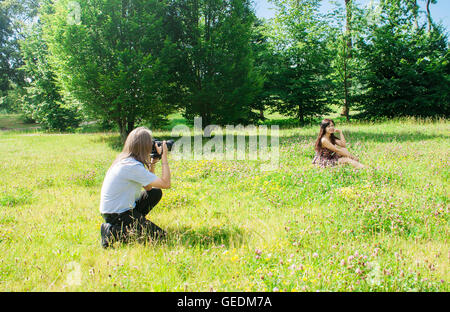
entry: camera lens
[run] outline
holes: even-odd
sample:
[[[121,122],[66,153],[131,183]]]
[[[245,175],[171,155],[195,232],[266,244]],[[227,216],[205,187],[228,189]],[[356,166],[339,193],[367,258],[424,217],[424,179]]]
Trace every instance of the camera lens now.
[[[161,147],[163,142],[163,141],[153,139],[152,142],[152,150],[151,157],[154,158],[160,158],[162,154],[158,154],[157,149],[156,151],[156,146]],[[169,152],[170,150],[171,152],[174,143],[174,140],[169,140],[165,142]]]

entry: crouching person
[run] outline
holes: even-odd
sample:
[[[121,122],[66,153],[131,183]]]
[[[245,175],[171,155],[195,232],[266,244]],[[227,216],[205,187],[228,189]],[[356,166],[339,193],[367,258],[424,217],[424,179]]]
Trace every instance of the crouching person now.
[[[166,236],[165,231],[146,219],[146,215],[157,205],[163,195],[161,189],[167,189],[171,187],[170,176],[170,171],[167,157],[169,153],[165,140],[161,146],[156,146],[157,153],[162,157],[158,158],[151,158],[153,144],[151,131],[144,127],[140,127],[133,130],[127,137],[123,150],[115,160],[107,172],[103,182],[101,191],[100,212],[105,221],[101,226],[101,241],[102,247],[107,248],[116,240],[126,242],[133,238],[141,240],[150,237],[154,239],[160,239]],[[162,172],[161,177],[157,177],[154,172],[156,163],[161,159]]]

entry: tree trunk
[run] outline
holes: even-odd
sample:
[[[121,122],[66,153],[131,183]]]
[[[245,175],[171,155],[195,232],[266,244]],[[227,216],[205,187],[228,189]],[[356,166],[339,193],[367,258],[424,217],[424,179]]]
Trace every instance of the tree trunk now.
[[[301,104],[299,104],[298,107],[298,116],[301,124],[305,123],[304,122],[304,116]]]
[[[431,32],[432,22],[431,16],[430,7],[431,0],[427,0],[426,9],[427,13],[428,27],[428,32]]]
[[[129,134],[133,129],[134,131],[135,120],[128,120],[128,122],[126,118],[120,119],[122,118],[120,118],[116,120],[117,125],[118,125],[121,138],[121,139],[124,144]]]
[[[119,120],[118,123],[119,130],[121,138],[122,143],[126,143],[125,142],[127,138],[129,133],[128,134],[127,128],[122,120]]]
[[[261,109],[259,111],[259,116],[261,120],[264,120],[265,119],[264,115],[264,111],[265,110]]]
[[[352,57],[352,31],[351,27],[352,11],[352,0],[345,0],[346,12],[346,40],[347,50],[345,63],[344,82],[344,106],[341,115],[345,116],[348,121],[349,119],[349,109],[350,105],[349,96],[349,90],[351,87],[351,80],[350,82],[351,75],[349,72],[347,64]]]
[[[128,121],[127,126],[127,132],[128,134],[132,131],[134,130],[134,118],[132,121]]]
[[[418,23],[418,9],[417,0],[412,0],[414,1],[413,6],[414,18],[416,30],[417,29],[419,28]]]

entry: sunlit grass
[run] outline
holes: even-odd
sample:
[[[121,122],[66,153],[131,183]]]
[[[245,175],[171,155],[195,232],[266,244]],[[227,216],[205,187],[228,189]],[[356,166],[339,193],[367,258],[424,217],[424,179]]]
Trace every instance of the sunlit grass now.
[[[349,167],[319,169],[312,166],[313,146],[318,127],[280,129],[280,167],[274,171],[260,171],[261,161],[171,160],[172,189],[164,191],[162,200],[147,217],[169,232],[169,241],[162,243],[119,245],[106,251],[100,247],[100,225],[103,221],[98,212],[101,185],[106,171],[120,149],[119,135],[108,133],[76,134],[60,134],[9,132],[0,132],[0,289],[18,291],[109,291],[113,290],[192,291],[448,291],[448,264],[449,124],[446,120],[430,121],[404,119],[378,123],[338,123],[350,144],[350,148],[369,169],[357,171]],[[155,137],[168,138],[171,134],[169,130],[153,132]]]
[[[18,129],[32,129],[39,128],[39,125],[38,125],[34,123],[27,123],[24,119],[20,114],[0,114],[0,130],[5,131],[3,130]]]

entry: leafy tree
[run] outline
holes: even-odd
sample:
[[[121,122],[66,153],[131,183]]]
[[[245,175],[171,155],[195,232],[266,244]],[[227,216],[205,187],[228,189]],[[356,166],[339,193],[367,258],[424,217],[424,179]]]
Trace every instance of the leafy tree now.
[[[26,88],[26,93],[22,98],[21,109],[27,118],[37,122],[45,129],[64,131],[78,127],[81,120],[81,115],[78,105],[63,98],[59,87],[57,86],[55,73],[48,62],[48,53],[47,46],[42,37],[42,30],[40,22],[32,25],[26,38],[21,44],[23,59],[25,64],[23,67],[26,73],[29,82]]]
[[[10,77],[12,77],[14,70],[10,60],[14,58],[15,49],[13,44],[10,39],[13,33],[12,22],[10,16],[10,9],[3,1],[0,5],[0,100],[0,108],[9,109],[9,105],[7,105],[7,100],[2,97],[5,97],[10,89],[11,82],[10,81]]]
[[[166,38],[163,21],[166,1],[150,0],[77,0],[79,6],[71,7],[69,0],[61,0],[50,5],[51,11],[43,16],[44,38],[49,47],[49,59],[57,74],[57,80],[64,92],[79,101],[88,112],[103,120],[111,120],[117,123],[123,142],[138,122],[148,121],[153,125],[159,124],[172,109],[165,99],[169,82],[168,67],[165,58],[170,52],[172,45]]]
[[[23,87],[26,83],[24,79],[24,75],[20,68],[23,64],[19,47],[19,41],[23,38],[22,31],[25,23],[29,22],[36,14],[37,4],[37,0],[6,0],[0,2],[0,109],[11,111],[15,111],[19,109],[19,105],[20,99],[24,92]]]
[[[328,36],[327,28],[318,12],[320,1],[314,0],[278,0],[273,2],[278,6],[278,11],[272,25],[271,40],[274,52],[274,58],[278,61],[273,79],[273,93],[278,100],[275,107],[281,114],[295,116],[302,122],[309,118],[323,114],[329,111],[330,92],[332,86],[330,76],[331,71],[330,66],[331,56],[326,44]]]
[[[262,81],[254,67],[251,42],[252,36],[252,27],[255,17],[248,0],[179,0],[170,2],[168,24],[171,31],[171,40],[177,43],[178,58],[176,71],[181,88],[178,106],[184,110],[184,114],[189,120],[198,115],[203,118],[203,125],[214,123],[220,124],[235,123],[246,123],[255,118],[252,108],[252,104],[262,85]]]
[[[358,67],[357,49],[353,42],[360,34],[361,28],[361,24],[364,20],[362,17],[361,11],[353,1],[346,0],[345,3],[335,2],[335,8],[328,16],[329,33],[328,48],[332,52],[331,63],[333,71],[331,75],[333,82],[333,97],[332,102],[342,107],[341,115],[345,116],[348,121],[350,109],[353,105],[355,89],[358,84],[356,71]],[[344,9],[342,4],[345,4]]]
[[[443,115],[448,116],[449,112],[450,60],[448,45],[448,40],[441,27],[436,26],[426,33],[422,26],[418,28],[412,27],[415,23],[414,12],[410,11],[404,1],[384,0],[379,23],[370,25],[369,34],[365,40],[360,42],[361,50],[361,56],[364,60],[365,64],[362,77],[365,91],[360,100],[362,115],[368,117],[385,116],[389,117],[410,115],[411,116],[428,116]]]
[[[259,119],[264,121],[264,110],[274,106],[274,98],[272,94],[273,86],[272,84],[276,65],[277,65],[270,46],[268,34],[270,31],[266,22],[261,19],[257,19],[253,26],[253,33],[251,41],[252,45],[252,51],[254,58],[254,66],[262,80],[262,87],[260,91],[254,99],[251,105],[252,109],[259,111]]]

